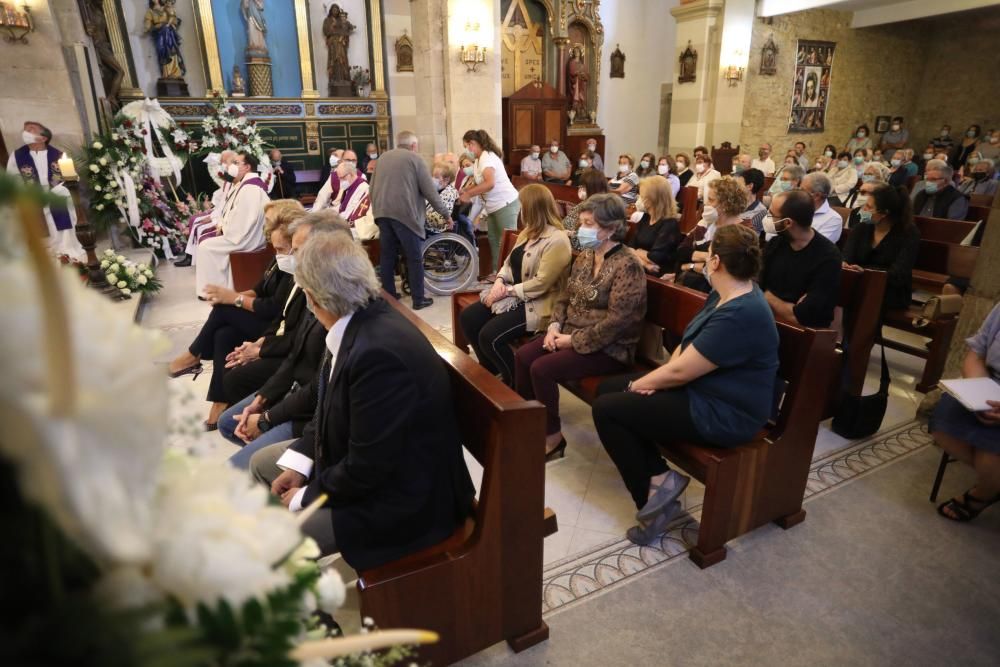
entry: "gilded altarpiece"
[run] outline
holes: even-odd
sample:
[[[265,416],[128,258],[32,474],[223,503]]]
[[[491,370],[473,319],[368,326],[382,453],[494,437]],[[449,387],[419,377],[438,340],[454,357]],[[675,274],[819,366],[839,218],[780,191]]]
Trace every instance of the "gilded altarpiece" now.
[[[531,82],[542,80],[544,76],[544,12],[537,4],[530,8],[527,0],[511,0],[509,7],[504,15],[501,31],[501,50],[502,96],[507,97]]]

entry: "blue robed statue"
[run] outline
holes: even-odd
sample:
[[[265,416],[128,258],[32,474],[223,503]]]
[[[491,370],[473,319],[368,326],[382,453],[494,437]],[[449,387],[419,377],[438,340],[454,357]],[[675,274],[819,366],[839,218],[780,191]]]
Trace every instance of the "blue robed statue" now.
[[[149,0],[148,9],[145,15],[143,30],[144,34],[152,33],[161,71],[161,78],[170,79],[181,79],[186,72],[186,68],[180,50],[181,41],[178,31],[181,22],[175,11],[175,0]]]

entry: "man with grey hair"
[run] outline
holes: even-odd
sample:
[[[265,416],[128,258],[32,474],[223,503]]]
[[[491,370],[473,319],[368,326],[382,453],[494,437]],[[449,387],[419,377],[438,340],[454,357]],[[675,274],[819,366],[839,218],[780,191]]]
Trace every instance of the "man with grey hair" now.
[[[843,231],[844,221],[840,214],[835,211],[830,207],[828,199],[832,191],[832,181],[824,172],[813,172],[804,176],[801,182],[801,186],[812,198],[815,210],[811,227],[834,243],[838,241]]]
[[[773,196],[781,192],[787,192],[800,187],[805,172],[801,167],[796,164],[784,165],[777,175],[768,191],[762,198],[764,205],[769,207]],[[768,240],[773,237],[768,234],[767,238]]]
[[[956,220],[964,220],[968,212],[969,200],[953,186],[954,169],[945,161],[934,159],[926,162],[923,188],[915,188],[912,194],[914,215]]]
[[[452,211],[445,207],[424,161],[418,154],[418,141],[414,132],[404,131],[397,136],[397,147],[379,156],[379,176],[372,185],[370,193],[375,221],[379,229],[380,249],[380,276],[383,289],[389,294],[398,298],[395,285],[395,266],[398,255],[402,252],[406,261],[414,311],[432,305],[433,300],[424,296],[424,278],[422,252],[422,244],[425,237],[425,215],[427,203],[440,214],[449,228],[453,225],[451,218]]]
[[[422,333],[379,295],[379,283],[365,251],[344,234],[315,233],[299,251],[296,277],[318,321],[327,330],[325,358],[318,375],[316,413],[300,439],[286,446],[280,443],[260,450],[251,460],[251,473],[295,512],[326,496],[321,509],[304,522],[303,532],[316,540],[325,555],[339,551],[350,566],[359,570],[378,566],[444,541],[471,512],[474,489],[463,459],[460,434],[452,403],[450,378],[442,360]]]
[[[966,196],[975,195],[984,195],[993,196],[1000,185],[995,178],[995,160],[984,158],[972,166],[966,177],[961,182],[958,187],[959,191]]]

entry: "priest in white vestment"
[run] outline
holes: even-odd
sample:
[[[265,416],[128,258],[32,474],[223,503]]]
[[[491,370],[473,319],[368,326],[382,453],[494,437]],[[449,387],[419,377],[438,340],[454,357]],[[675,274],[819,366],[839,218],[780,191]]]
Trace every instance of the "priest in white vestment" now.
[[[369,185],[363,174],[358,170],[356,153],[346,150],[342,159],[335,170],[331,171],[331,177],[338,180],[337,193],[329,207],[338,212],[350,225],[355,238],[363,241],[378,238],[378,228],[375,223],[369,197]],[[312,210],[322,210],[314,206]]]
[[[203,241],[197,248],[196,279],[196,295],[206,299],[205,287],[211,284],[234,288],[230,265],[230,253],[256,250],[265,244],[263,229],[264,206],[270,201],[266,185],[257,173],[258,161],[254,155],[242,152],[228,168],[228,172],[234,179],[234,190],[224,204],[220,223],[222,235]]]
[[[47,241],[50,249],[58,255],[66,255],[79,261],[86,262],[86,254],[76,236],[75,228],[77,223],[75,206],[70,193],[64,184],[58,166],[58,160],[63,153],[49,145],[52,137],[51,131],[40,123],[29,121],[23,124],[22,138],[25,144],[11,154],[7,164],[8,174],[21,176],[26,182],[34,182],[45,190],[50,190],[53,195],[64,197],[66,202],[64,206],[45,207],[44,215],[49,235]]]
[[[219,235],[222,212],[229,195],[234,191],[233,183],[234,179],[228,172],[228,168],[235,160],[237,155],[236,151],[226,150],[219,154],[213,153],[207,157],[205,161],[208,167],[208,173],[218,187],[213,193],[211,200],[211,208],[205,211],[192,216],[189,221],[189,238],[183,255],[175,261],[173,265],[182,267],[191,266],[196,259],[197,246],[203,241]]]

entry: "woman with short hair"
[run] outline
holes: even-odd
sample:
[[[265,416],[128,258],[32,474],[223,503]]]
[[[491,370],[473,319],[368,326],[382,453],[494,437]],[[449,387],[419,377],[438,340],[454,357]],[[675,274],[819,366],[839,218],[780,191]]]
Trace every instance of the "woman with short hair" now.
[[[854,134],[846,144],[844,150],[856,155],[858,150],[870,150],[872,147],[871,133],[869,127],[865,124],[861,124],[856,129]]]
[[[680,152],[676,154],[674,164],[681,188],[686,187],[694,174],[691,168],[691,159],[686,153]]]
[[[767,422],[772,411],[773,387],[777,373],[779,339],[774,317],[756,281],[763,260],[755,232],[738,224],[719,229],[709,248],[705,271],[713,288],[703,307],[690,322],[667,363],[652,371],[612,378],[602,383],[592,409],[595,425],[602,442],[636,504],[638,525],[626,531],[629,541],[644,546],[663,533],[680,508],[678,500],[690,478],[670,469],[657,448],[664,440],[724,448],[737,446],[751,440]]]
[[[705,197],[705,189],[708,184],[722,177],[721,173],[713,167],[712,158],[707,154],[700,154],[695,158],[694,169],[694,175],[688,183],[688,187],[696,187],[698,190],[698,201],[704,201]]]
[[[574,262],[568,282],[556,301],[546,334],[520,347],[515,354],[515,388],[526,400],[537,399],[545,405],[547,414],[546,461],[565,456],[566,442],[562,435],[559,414],[559,383],[589,376],[622,372],[633,362],[646,306],[646,278],[641,264],[631,249],[622,244],[625,234],[625,205],[618,195],[610,193],[591,196],[580,208],[578,238],[583,249]]]
[[[623,154],[619,156],[619,164],[617,174],[609,181],[609,191],[618,195],[628,204],[634,203],[637,197],[639,177],[635,170],[635,160],[633,156],[629,154]]]
[[[460,314],[460,324],[480,363],[492,373],[501,375],[505,383],[514,386],[514,353],[510,344],[527,334],[546,330],[555,302],[565,283],[567,270],[573,258],[570,242],[558,217],[555,200],[549,189],[539,184],[530,184],[520,191],[522,230],[513,249],[504,262],[492,287],[481,294],[480,301],[465,308]]]
[[[662,276],[666,279],[690,288],[707,293],[712,289],[704,275],[704,267],[711,241],[718,230],[733,224],[748,225],[747,221],[741,215],[746,207],[746,191],[734,178],[727,176],[710,183],[707,189],[707,196],[702,219],[680,244],[675,257],[675,273]]]
[[[852,154],[847,151],[840,151],[835,162],[832,162],[826,172],[832,183],[832,198],[836,197],[836,201],[831,201],[831,206],[842,206],[844,202],[858,183],[858,173],[852,162]]]

